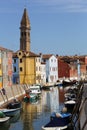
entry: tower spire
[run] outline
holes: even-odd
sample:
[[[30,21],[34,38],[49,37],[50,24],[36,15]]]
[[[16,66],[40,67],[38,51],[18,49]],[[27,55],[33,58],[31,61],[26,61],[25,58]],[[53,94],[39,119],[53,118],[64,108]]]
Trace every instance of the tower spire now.
[[[28,16],[27,10],[28,9],[24,8],[24,11],[20,25],[20,50],[29,51],[30,51],[30,30],[31,30],[29,17]]]

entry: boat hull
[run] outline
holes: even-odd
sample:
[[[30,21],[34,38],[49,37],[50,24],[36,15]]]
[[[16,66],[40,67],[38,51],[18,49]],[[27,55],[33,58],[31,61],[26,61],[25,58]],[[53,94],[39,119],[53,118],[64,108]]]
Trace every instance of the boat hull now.
[[[1,111],[7,116],[12,117],[10,116],[15,116],[16,114],[20,113],[21,108],[18,108],[14,109],[2,109]]]
[[[51,117],[50,118],[50,122],[48,123],[44,126],[42,126],[42,130],[53,130],[60,129],[58,130],[62,129],[66,129],[68,126],[70,122],[70,119],[71,113],[54,113],[56,112],[52,113]]]
[[[68,100],[70,101],[67,101],[64,103],[66,108],[67,108],[67,111],[72,113],[73,110],[75,105],[76,105],[76,102],[72,100]]]
[[[46,127],[42,126],[42,130],[60,130],[67,129],[67,126],[59,127]]]
[[[21,106],[21,102],[17,101],[18,102],[11,102],[7,104],[7,108],[10,109],[14,109],[22,107]]]
[[[4,118],[0,118],[0,123],[4,123],[8,121],[9,121],[10,117],[2,117]]]

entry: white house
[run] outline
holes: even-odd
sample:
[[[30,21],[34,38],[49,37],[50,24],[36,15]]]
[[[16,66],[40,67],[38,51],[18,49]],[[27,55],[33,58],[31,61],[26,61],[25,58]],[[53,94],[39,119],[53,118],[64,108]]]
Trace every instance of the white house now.
[[[39,83],[41,83],[41,59],[39,55],[37,58],[36,56],[36,81],[37,85]]]
[[[41,62],[41,56],[39,55],[40,56],[36,57],[36,83],[39,84],[45,84],[46,82],[46,64],[43,62]]]
[[[56,56],[52,54],[48,54],[46,55],[42,55],[42,61],[46,63],[46,82],[51,83],[55,83],[58,79],[58,65]]]
[[[41,83],[44,84],[46,83],[46,64],[43,62],[41,62]]]

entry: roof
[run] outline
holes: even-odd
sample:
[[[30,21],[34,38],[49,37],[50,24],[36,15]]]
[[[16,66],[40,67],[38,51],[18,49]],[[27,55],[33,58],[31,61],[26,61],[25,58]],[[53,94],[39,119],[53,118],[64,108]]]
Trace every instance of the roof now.
[[[42,59],[48,59],[54,54],[44,54],[43,56],[42,54]]]
[[[30,30],[30,23],[27,11],[26,7],[24,10],[24,11],[21,22],[21,27],[28,27]]]
[[[19,50],[13,54],[13,57],[18,57],[18,55],[20,52],[22,56],[25,57],[38,57],[40,56],[30,51],[25,51]]]
[[[64,60],[62,61],[66,62],[70,64],[72,62],[77,62],[78,59],[80,63],[80,64],[84,64],[85,62],[85,56],[80,56],[77,55],[73,56],[59,56],[57,57],[59,61],[60,60]]]
[[[11,50],[0,46],[0,50],[3,51],[9,51],[14,52]]]

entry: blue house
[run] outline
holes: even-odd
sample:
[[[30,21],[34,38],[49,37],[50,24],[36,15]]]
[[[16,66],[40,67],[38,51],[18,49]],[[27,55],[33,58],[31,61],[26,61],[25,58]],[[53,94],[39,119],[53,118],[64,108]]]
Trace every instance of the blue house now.
[[[17,55],[14,54],[13,57],[13,77],[12,78],[13,84],[19,84],[20,83],[19,78],[19,60],[17,56]]]

